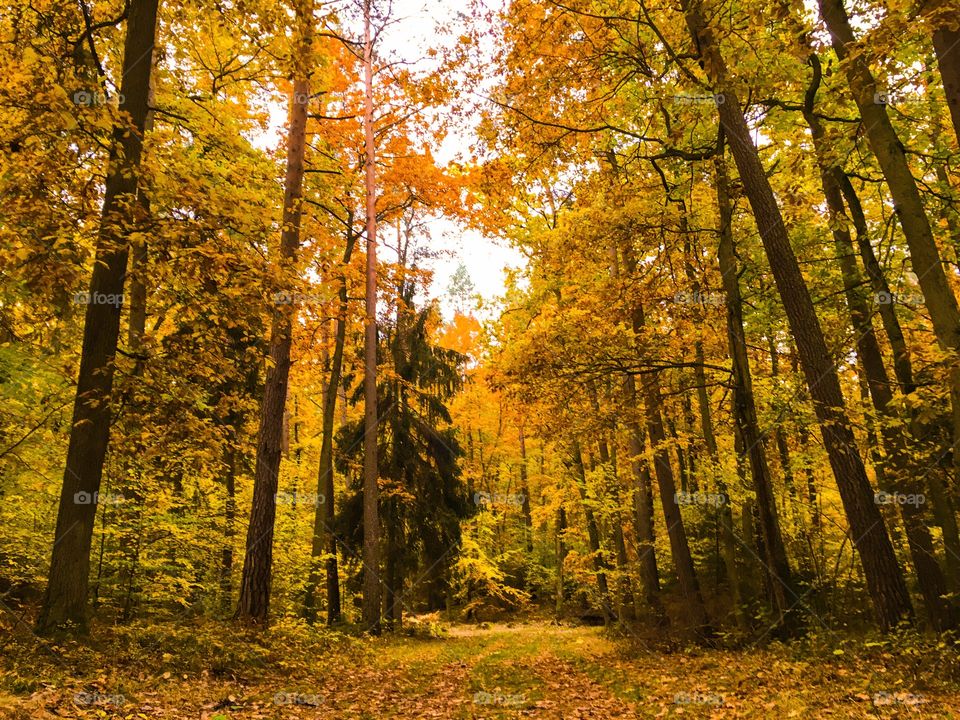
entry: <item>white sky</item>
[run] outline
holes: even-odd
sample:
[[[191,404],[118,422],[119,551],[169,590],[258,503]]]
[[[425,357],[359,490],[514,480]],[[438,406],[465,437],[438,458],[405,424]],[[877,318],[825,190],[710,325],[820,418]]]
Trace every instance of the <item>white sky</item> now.
[[[433,261],[434,281],[430,291],[431,297],[440,297],[446,292],[451,276],[462,262],[467,269],[477,292],[488,303],[504,293],[504,268],[521,266],[525,262],[522,254],[505,243],[496,241],[446,218],[439,218],[430,223],[428,244],[433,249],[444,252],[446,256]],[[442,27],[463,18],[462,11],[467,9],[463,0],[393,0],[393,14],[398,22],[389,27],[380,39],[383,53],[410,61],[422,60],[421,67],[428,67],[427,50],[451,39],[442,33]],[[438,163],[448,163],[473,141],[469,135],[451,133],[441,146],[432,148]]]
[[[450,302],[443,302],[451,277],[461,263],[467,268],[476,291],[482,298],[487,309],[482,313],[484,317],[491,317],[490,305],[504,292],[505,268],[522,266],[525,262],[523,255],[507,244],[465,227],[451,218],[440,217],[429,220],[422,244],[439,253],[439,257],[425,265],[435,273],[428,295],[432,298],[440,298],[445,315],[453,315]],[[428,70],[432,65],[427,50],[452,40],[442,31],[442,27],[463,18],[460,12],[466,9],[464,0],[392,0],[392,14],[395,20],[380,37],[378,51],[383,55],[409,62],[416,62],[418,69]],[[464,134],[450,133],[442,144],[431,148],[438,163],[445,164],[456,158],[473,140],[468,131]],[[271,128],[262,145],[275,147],[282,141],[287,109],[279,105],[271,108]],[[389,0],[374,0],[382,7]],[[382,252],[389,252],[382,242]],[[388,238],[385,244],[394,245]],[[443,107],[436,111],[442,114]]]

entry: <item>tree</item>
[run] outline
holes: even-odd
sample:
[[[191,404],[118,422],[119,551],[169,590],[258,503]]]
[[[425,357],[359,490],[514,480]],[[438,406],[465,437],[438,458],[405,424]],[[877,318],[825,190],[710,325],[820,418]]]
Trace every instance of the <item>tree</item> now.
[[[466,266],[461,262],[451,277],[447,290],[447,293],[454,302],[456,311],[462,314],[465,312],[468,305],[472,300],[475,292],[475,287],[468,270]]]
[[[363,621],[369,631],[379,634],[381,625],[381,597],[378,483],[377,432],[377,295],[376,236],[377,231],[376,196],[376,155],[373,111],[373,41],[371,33],[371,0],[364,0],[364,36],[363,57],[365,97],[364,110],[366,226],[366,262],[364,360],[364,514],[363,562],[364,566],[363,605]]]
[[[139,179],[157,20],[158,0],[133,0],[130,7],[123,57],[120,109],[126,117],[114,129],[96,253],[85,315],[83,341],[70,436],[46,592],[37,628],[45,633],[74,623],[82,628],[86,626],[91,541],[105,457],[109,443],[114,364],[119,339],[121,310],[131,241],[138,228],[136,193]]]
[[[775,280],[790,323],[833,470],[843,501],[855,545],[859,552],[879,623],[886,629],[912,616],[911,602],[881,515],[876,505],[846,412],[838,375],[833,365],[807,288],[788,237],[781,213],[759,158],[737,96],[728,80],[726,66],[716,44],[714,32],[707,24],[699,0],[685,0],[683,7],[687,25],[713,87],[724,100],[718,104],[718,113],[754,214]]]
[[[269,611],[273,556],[273,541],[281,452],[284,412],[291,361],[292,331],[295,303],[282,302],[275,305],[270,335],[269,359],[261,409],[256,455],[253,502],[247,532],[246,547],[237,612],[238,619],[259,624],[266,623]],[[293,94],[290,101],[283,211],[278,263],[282,276],[289,276],[296,266],[303,212],[302,191],[307,134],[307,123],[314,28],[313,5],[308,0],[296,4],[296,28],[297,40]]]

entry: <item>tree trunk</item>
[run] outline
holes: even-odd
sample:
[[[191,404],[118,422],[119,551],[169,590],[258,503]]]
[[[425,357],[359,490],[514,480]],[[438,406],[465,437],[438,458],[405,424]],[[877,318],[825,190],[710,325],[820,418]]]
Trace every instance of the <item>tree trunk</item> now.
[[[885,104],[878,101],[878,87],[865,55],[859,49],[842,0],[819,0],[821,13],[831,35],[834,50],[844,66],[851,92],[860,112],[868,142],[877,159],[896,207],[896,212],[910,250],[911,262],[925,300],[937,338],[945,348],[960,350],[960,310],[948,282],[930,224],[925,212],[917,183],[908,165],[905,150],[889,118]]]
[[[316,505],[311,552],[311,572],[308,582],[305,600],[305,613],[309,623],[316,620],[316,591],[319,584],[319,559],[324,553],[328,554],[326,563],[327,625],[338,623],[342,614],[338,570],[338,546],[334,529],[335,501],[333,450],[333,439],[338,389],[341,383],[348,308],[348,291],[346,275],[356,241],[352,225],[353,216],[351,212],[348,216],[347,235],[339,282],[338,299],[339,303],[330,373],[323,400],[322,434],[317,495],[323,496],[323,503]]]
[[[525,543],[528,554],[533,552],[532,521],[530,499],[530,493],[528,483],[528,472],[525,436],[522,424],[518,429],[519,441],[519,448],[521,457],[520,468],[520,489],[522,497],[522,504],[521,509],[524,522],[525,534]]]
[[[912,468],[905,436],[892,407],[893,394],[866,300],[861,293],[863,282],[856,264],[853,241],[847,228],[848,224],[838,177],[842,170],[828,162],[824,128],[814,111],[814,102],[821,78],[819,61],[814,54],[810,59],[814,74],[806,95],[804,113],[815,146],[822,187],[831,219],[832,234],[855,338],[856,350],[864,371],[869,396],[878,415],[886,419],[880,426],[887,454],[884,475],[898,493],[917,496],[920,489],[916,469]],[[947,589],[943,574],[934,552],[932,539],[918,503],[898,503],[903,521],[913,564],[931,623],[939,632],[952,628],[954,621],[949,606],[943,599]]]
[[[960,27],[957,27],[957,9],[948,2],[929,2],[922,12],[928,16],[927,21],[933,28],[932,38],[945,95],[955,133],[960,143]],[[955,27],[950,27],[951,21]]]
[[[599,528],[593,511],[589,504],[586,482],[586,473],[580,446],[578,441],[574,440],[572,446],[572,454],[578,489],[581,496],[588,533],[589,546],[592,554],[594,567],[597,577],[597,583],[600,596],[601,611],[603,615],[605,624],[616,617],[611,606],[607,575],[610,568],[601,545]]]
[[[632,375],[627,375],[624,380],[624,392],[627,405],[628,419],[627,423],[628,435],[628,446],[631,457],[631,468],[635,479],[634,500],[634,513],[637,530],[637,551],[640,570],[640,579],[645,601],[653,614],[656,625],[662,629],[669,627],[669,618],[665,610],[660,594],[660,582],[655,549],[652,486],[648,463],[645,457],[644,441],[641,426],[638,420],[639,411],[635,381]]]
[[[365,95],[364,118],[365,154],[366,240],[366,276],[364,354],[364,449],[363,480],[363,568],[362,613],[363,623],[370,632],[379,634],[381,627],[381,597],[378,490],[377,346],[377,337],[376,194],[375,140],[373,122],[373,50],[371,32],[371,0],[364,0],[364,81]]]
[[[126,585],[126,589],[121,618],[126,621],[132,618],[137,595],[136,578],[139,567],[143,538],[143,520],[144,500],[142,468],[138,464],[138,460],[143,454],[143,445],[139,436],[141,426],[138,415],[142,410],[137,403],[135,397],[128,397],[126,402],[127,408],[127,432],[135,437],[129,457],[124,460],[125,467],[119,480],[119,489],[134,517],[124,519],[120,544],[124,554],[124,575],[120,582]],[[147,312],[147,292],[145,278],[147,259],[147,242],[139,236],[130,242],[130,292],[127,341],[129,353],[136,358],[131,374],[135,381],[143,377],[144,365],[142,354]],[[144,135],[152,134],[154,121],[155,91],[154,73],[151,68],[151,79],[148,94],[148,108],[144,124]],[[142,222],[147,223],[150,218],[150,200],[145,188],[138,185],[137,197],[142,213]],[[133,525],[135,529],[133,538],[124,535]],[[151,52],[151,63],[155,62],[156,51]]]
[[[131,122],[124,121],[114,129],[96,252],[85,316],[82,349],[68,449],[46,591],[37,626],[40,632],[50,632],[72,623],[86,630],[90,553],[99,490],[109,440],[115,354],[119,339],[121,310],[131,235],[137,225],[130,213],[137,190],[148,101],[159,0],[131,0],[124,47],[120,110]]]
[[[235,433],[231,438],[231,445],[226,449],[227,471],[225,482],[226,500],[225,500],[223,545],[221,553],[220,584],[221,597],[220,602],[221,611],[226,614],[232,603],[234,557],[233,546],[235,531],[236,502],[235,498],[238,450],[236,446],[237,439]]]
[[[562,613],[565,599],[565,591],[564,586],[565,578],[563,569],[567,552],[567,548],[564,539],[564,534],[567,528],[566,513],[562,505],[557,512],[556,539],[557,569],[555,608],[556,616],[559,618]]]
[[[864,268],[876,297],[886,300],[893,296],[871,244],[867,222],[858,196],[846,173],[837,173],[837,178],[855,229],[857,242]],[[937,523],[941,526],[946,553],[947,578],[952,592],[960,592],[960,532],[953,507],[940,479],[934,471],[926,474],[932,501],[932,507]],[[909,350],[893,302],[879,302],[878,307],[882,323],[894,356],[893,369],[901,393],[910,394],[916,389]],[[911,434],[918,434],[919,424],[916,418],[911,418]],[[951,396],[956,416],[958,405],[955,395],[952,391]],[[957,431],[956,418],[954,424],[955,436]]]
[[[295,304],[277,305],[274,312],[270,338],[269,361],[262,399],[255,466],[253,495],[236,618],[256,624],[265,624],[268,618],[272,572],[273,539],[285,409],[289,372]],[[306,130],[310,89],[310,50],[313,34],[313,7],[309,1],[296,4],[300,51],[290,107],[282,226],[279,251],[279,264],[284,278],[293,272],[299,246],[302,215],[302,190],[307,134]]]
[[[743,629],[747,624],[747,619],[743,611],[742,580],[737,559],[737,541],[734,529],[730,496],[722,476],[704,365],[705,357],[702,337],[698,336],[694,344],[695,356],[694,375],[701,430],[710,460],[710,472],[714,480],[717,492],[724,499],[717,509],[720,528],[720,553],[726,573],[732,607],[737,626]],[[681,230],[684,234],[685,276],[691,287],[693,298],[701,298],[702,289],[692,263],[690,241],[685,237],[688,231],[686,215],[680,217]],[[694,302],[694,308],[696,315],[695,320],[699,329],[706,326],[700,302]]]
[[[734,418],[742,447],[742,454],[749,457],[752,483],[756,497],[764,555],[762,561],[764,577],[770,603],[778,622],[787,631],[792,629],[793,622],[790,614],[798,598],[794,586],[791,569],[780,529],[775,503],[771,477],[762,435],[759,429],[743,320],[742,298],[739,285],[739,272],[732,229],[733,211],[726,165],[723,155],[715,157],[715,177],[719,219],[719,235],[718,258],[727,307],[727,332],[734,384]]]
[[[686,22],[715,89],[724,99],[718,106],[721,124],[728,138],[745,191],[753,211],[767,257],[794,336],[826,448],[850,526],[853,539],[862,561],[868,587],[880,625],[886,629],[913,615],[910,598],[887,531],[875,502],[845,409],[839,378],[824,339],[818,318],[788,236],[779,207],[760,160],[738,98],[726,78],[726,69],[712,32],[707,26],[698,0],[683,0]]]

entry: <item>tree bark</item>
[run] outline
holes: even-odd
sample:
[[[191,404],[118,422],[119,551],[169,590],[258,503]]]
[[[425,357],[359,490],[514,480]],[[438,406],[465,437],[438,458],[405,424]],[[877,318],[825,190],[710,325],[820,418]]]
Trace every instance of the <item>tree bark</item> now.
[[[752,483],[756,497],[763,551],[763,569],[768,597],[777,621],[785,631],[791,631],[794,624],[791,613],[798,598],[777,515],[771,477],[762,435],[759,428],[743,321],[743,306],[739,283],[739,271],[732,228],[733,210],[725,159],[722,154],[715,158],[715,179],[719,219],[719,235],[718,258],[724,291],[726,296],[728,345],[732,363],[734,416],[744,455],[749,457]]]
[[[346,244],[341,265],[338,294],[338,310],[329,378],[323,400],[321,452],[319,462],[318,495],[323,497],[323,503],[317,504],[315,512],[311,553],[311,570],[305,598],[305,613],[308,621],[314,622],[316,618],[316,591],[319,584],[319,558],[325,553],[329,554],[325,562],[327,606],[327,625],[338,623],[342,613],[338,569],[338,546],[334,529],[335,509],[334,465],[333,460],[333,440],[338,390],[341,384],[348,309],[348,291],[346,274],[356,242],[352,224],[353,216],[351,212],[348,216]]]
[[[860,555],[868,587],[880,625],[887,630],[913,614],[908,592],[882,517],[876,505],[844,404],[839,378],[828,349],[807,287],[789,240],[780,210],[754,144],[738,98],[727,78],[727,70],[711,29],[706,24],[699,0],[683,0],[686,22],[713,86],[723,99],[718,108],[721,124],[730,144],[797,347],[826,448],[850,526],[854,543]]]
[[[272,558],[276,503],[281,456],[295,304],[277,304],[274,312],[270,336],[269,359],[262,399],[255,466],[253,495],[236,618],[246,622],[264,625],[268,620],[272,573]],[[299,55],[290,107],[282,225],[278,263],[285,278],[293,272],[299,247],[302,216],[302,194],[310,85],[310,50],[313,34],[313,3],[307,0],[296,6]]]
[[[374,634],[379,634],[381,629],[381,597],[378,488],[377,345],[377,279],[376,252],[377,244],[375,140],[373,121],[373,50],[371,32],[371,0],[364,0],[364,48],[363,53],[365,101],[364,108],[366,226],[366,270],[364,360],[364,448],[363,479],[363,559],[362,620],[367,629]]]
[[[125,120],[114,129],[94,265],[85,316],[81,356],[71,428],[46,591],[37,625],[39,632],[51,632],[73,623],[83,632],[87,626],[90,550],[102,473],[109,440],[115,355],[119,339],[121,308],[132,232],[136,226],[130,208],[134,207],[139,178],[157,20],[158,0],[131,0],[124,47],[120,111],[131,120]]]

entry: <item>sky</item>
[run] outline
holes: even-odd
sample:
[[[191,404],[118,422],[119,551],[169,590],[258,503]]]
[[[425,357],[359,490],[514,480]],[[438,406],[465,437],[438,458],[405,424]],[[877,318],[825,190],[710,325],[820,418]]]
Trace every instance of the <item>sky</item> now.
[[[461,263],[465,266],[486,310],[482,315],[489,318],[498,297],[504,293],[505,269],[525,265],[524,255],[506,243],[465,227],[450,217],[434,217],[427,222],[422,244],[438,254],[427,266],[434,272],[433,282],[427,293],[428,298],[439,298],[445,317],[452,317],[453,305],[444,298],[451,278]],[[462,18],[466,0],[392,0],[393,22],[384,32],[379,41],[380,52],[387,56],[417,63],[417,67],[426,70],[432,66],[427,50],[451,39],[440,30],[443,26]],[[440,145],[431,148],[437,162],[443,165],[457,158],[474,140],[468,130],[462,133],[450,133]],[[278,104],[271,108],[271,128],[264,139],[263,145],[275,147],[282,142],[287,109]],[[389,249],[381,246],[380,255],[389,258]],[[386,0],[374,0],[382,7]],[[486,0],[497,4],[502,0]]]
[[[447,218],[437,218],[430,223],[428,246],[445,254],[432,263],[434,281],[429,293],[430,297],[442,297],[449,285],[450,278],[461,263],[466,267],[478,293],[488,305],[504,292],[505,268],[522,266],[525,261],[520,252],[504,243],[464,227]],[[381,38],[383,52],[410,61],[422,60],[421,67],[428,67],[427,51],[445,38],[439,28],[462,17],[465,0],[393,0],[393,12],[397,22],[389,27]],[[467,134],[451,133],[442,145],[432,148],[436,160],[442,164],[455,159],[474,140]],[[445,313],[452,311],[448,302],[444,307]]]

